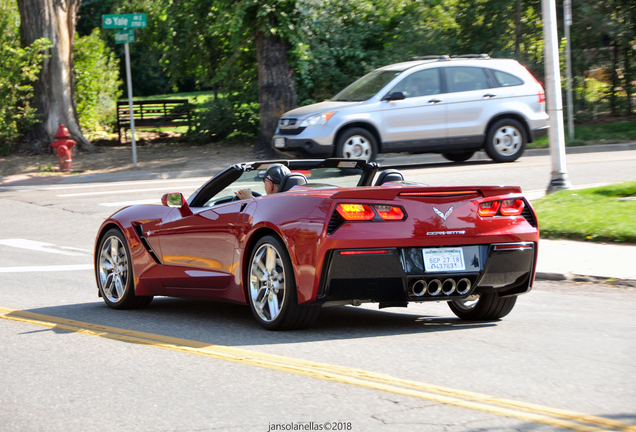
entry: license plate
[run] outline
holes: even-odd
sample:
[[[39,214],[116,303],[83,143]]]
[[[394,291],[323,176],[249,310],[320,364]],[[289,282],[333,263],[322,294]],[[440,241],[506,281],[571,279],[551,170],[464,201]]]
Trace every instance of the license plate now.
[[[424,264],[426,272],[465,271],[465,265],[463,256],[463,252],[461,248],[436,248],[432,249],[422,249]]]
[[[274,147],[278,148],[282,148],[285,147],[285,138],[280,137],[276,137],[274,140]]]

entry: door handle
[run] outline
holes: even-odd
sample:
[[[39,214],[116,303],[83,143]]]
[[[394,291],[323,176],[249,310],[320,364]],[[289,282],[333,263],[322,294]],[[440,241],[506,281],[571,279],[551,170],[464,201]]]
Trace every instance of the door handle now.
[[[442,100],[434,99],[432,99],[427,102],[430,104],[436,104],[442,102]]]
[[[484,97],[486,99],[494,98],[497,95],[493,94],[485,94]]]

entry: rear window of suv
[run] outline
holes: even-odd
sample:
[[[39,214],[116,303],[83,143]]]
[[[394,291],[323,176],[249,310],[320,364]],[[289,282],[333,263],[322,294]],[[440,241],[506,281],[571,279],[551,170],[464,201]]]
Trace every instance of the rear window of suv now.
[[[491,70],[491,71],[495,77],[497,84],[502,87],[521,85],[525,83],[521,79],[515,76],[508,73],[496,70]]]

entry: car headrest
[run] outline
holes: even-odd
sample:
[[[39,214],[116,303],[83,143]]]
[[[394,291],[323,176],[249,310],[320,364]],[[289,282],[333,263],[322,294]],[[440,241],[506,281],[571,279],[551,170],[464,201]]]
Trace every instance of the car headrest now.
[[[375,186],[379,186],[385,183],[389,182],[404,181],[404,177],[401,172],[395,169],[387,169],[389,170],[382,171],[379,175],[375,183]]]
[[[279,187],[278,192],[284,192],[290,190],[294,186],[299,185],[303,185],[307,184],[307,178],[302,174],[293,172],[286,175],[282,180]]]

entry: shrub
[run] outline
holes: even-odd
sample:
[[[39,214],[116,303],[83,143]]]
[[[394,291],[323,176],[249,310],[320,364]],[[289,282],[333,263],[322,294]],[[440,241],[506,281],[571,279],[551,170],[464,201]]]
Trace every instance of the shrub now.
[[[195,124],[193,132],[190,133],[190,138],[196,141],[202,142],[219,141],[227,139],[232,139],[236,140],[245,139],[252,139],[257,135],[259,126],[258,103],[249,103],[233,102],[226,98],[217,98],[207,101],[198,107],[195,114]]]
[[[100,30],[96,27],[89,36],[76,37],[74,45],[74,63],[75,95],[79,121],[85,136],[89,139],[98,136],[106,130],[112,130],[116,122],[116,100],[121,95],[119,73],[119,61],[105,44],[100,35]]]
[[[38,121],[35,108],[30,105],[33,94],[33,82],[37,79],[41,64],[45,57],[44,51],[51,47],[49,39],[38,39],[32,45],[22,49],[19,44],[19,15],[16,3],[2,2],[0,6],[0,155],[5,155],[11,152],[21,135]]]

